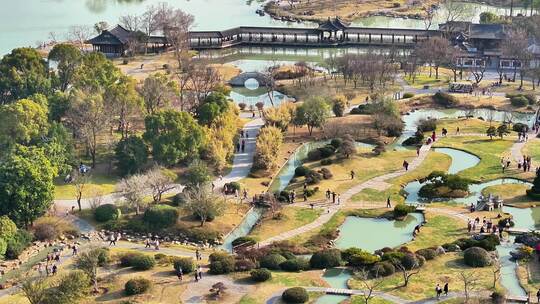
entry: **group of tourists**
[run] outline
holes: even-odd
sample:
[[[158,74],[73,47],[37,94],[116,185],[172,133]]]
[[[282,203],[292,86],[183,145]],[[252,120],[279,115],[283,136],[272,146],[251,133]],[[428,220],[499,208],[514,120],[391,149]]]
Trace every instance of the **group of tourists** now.
[[[341,199],[340,194],[335,192],[336,191],[332,191],[329,189],[327,189],[326,194],[326,199],[327,201],[331,200],[333,204],[336,204],[337,202],[338,206],[341,202]]]
[[[194,281],[197,282],[200,280],[202,280],[202,272],[203,274],[202,267],[199,265],[198,264],[195,268],[194,275]],[[180,266],[176,271],[176,274],[180,282],[184,281],[183,280],[183,270]]]
[[[120,232],[116,233],[112,232],[108,237],[109,245],[110,246],[116,245],[116,242],[120,240],[122,235],[121,234]]]
[[[155,239],[146,238],[145,243],[145,249],[148,248],[154,248],[154,250],[158,251],[160,248],[160,243],[158,239],[157,238]]]
[[[474,220],[468,219],[467,229],[469,233],[476,233],[477,228],[480,227],[479,232],[479,233],[483,234],[488,233],[496,234],[498,233],[500,238],[502,238],[502,234],[503,230],[496,225],[494,225],[491,219],[485,219],[487,218],[483,216],[482,223],[480,223],[480,218],[476,217]],[[509,228],[510,226],[510,219],[507,219],[506,223],[506,227]],[[499,213],[498,218],[502,217]]]
[[[435,289],[437,300],[439,300],[443,292],[446,295],[444,296],[448,296],[449,288],[448,282],[446,282],[442,288],[438,282],[435,288]]]
[[[523,169],[524,172],[530,172],[532,160],[530,156],[523,155],[523,160],[518,161],[518,169]]]
[[[59,269],[58,264],[60,263],[61,257],[62,252],[66,249],[66,245],[63,245],[58,248],[56,248],[50,253],[48,253],[45,260],[38,263],[35,269],[36,269],[40,277],[44,275],[48,277],[49,276],[55,276],[58,272]],[[74,256],[78,254],[78,248],[76,242],[72,245],[67,245],[68,249],[72,249],[72,255]],[[53,244],[49,244],[49,246],[53,246]]]
[[[527,130],[523,132],[518,132],[518,141],[521,142],[525,141],[526,143],[528,140],[528,135]]]
[[[236,152],[239,153],[244,153],[245,151],[246,143],[246,139],[249,138],[249,133],[250,132],[242,130],[240,130],[240,138],[238,142],[236,144]]]

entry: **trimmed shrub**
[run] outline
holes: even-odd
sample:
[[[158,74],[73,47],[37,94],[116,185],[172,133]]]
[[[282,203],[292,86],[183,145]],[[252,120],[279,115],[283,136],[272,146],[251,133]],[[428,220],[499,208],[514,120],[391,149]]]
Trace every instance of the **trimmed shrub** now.
[[[173,226],[176,222],[179,215],[178,210],[174,207],[166,205],[156,205],[147,209],[144,214],[143,219],[144,222],[154,229],[162,229],[167,228]]]
[[[294,272],[302,271],[304,270],[308,270],[310,267],[309,262],[307,259],[301,258],[296,258],[292,259],[289,259],[285,261],[280,264],[280,268],[285,271]]]
[[[323,178],[326,179],[330,179],[334,176],[333,175],[329,169],[327,168],[323,168],[320,170],[320,174],[321,173]]]
[[[403,267],[408,270],[416,268],[420,266],[420,264],[419,260],[415,254],[409,253],[404,255],[400,262]]]
[[[306,176],[305,180],[307,184],[312,185],[319,183],[322,179],[323,178],[321,174],[315,171],[311,170],[306,174]]]
[[[466,264],[471,267],[483,267],[491,265],[492,261],[490,256],[488,252],[484,249],[479,247],[473,247],[466,249],[464,252],[464,258],[465,264]]]
[[[112,204],[105,204],[97,207],[94,212],[94,217],[96,221],[101,222],[106,222],[119,219],[121,215],[121,213],[120,209],[116,206]]]
[[[417,122],[417,128],[422,132],[428,132],[435,131],[437,127],[437,120],[435,119],[419,119]]]
[[[322,159],[323,158],[320,150],[319,149],[315,149],[308,152],[307,157],[309,161],[317,161]]]
[[[263,282],[268,280],[271,279],[272,275],[270,271],[269,270],[265,268],[260,268],[262,269],[256,269],[251,271],[250,274],[251,279],[256,282]]]
[[[261,258],[260,263],[261,267],[273,270],[279,270],[280,268],[280,264],[286,261],[286,258],[279,254],[270,254]]]
[[[120,263],[120,267],[129,267],[133,266],[133,260],[138,256],[142,255],[142,253],[138,253],[130,252],[128,253],[120,254],[118,258]]]
[[[235,271],[249,271],[255,268],[257,266],[252,261],[248,260],[237,260],[234,267],[235,269]]]
[[[142,294],[146,292],[150,289],[152,284],[150,280],[140,277],[128,280],[125,284],[125,294],[129,296],[134,295]]]
[[[403,94],[402,99],[406,99],[414,97],[416,95],[413,93],[407,92]]]
[[[372,265],[380,261],[382,259],[378,256],[365,251],[362,251],[362,252],[351,255],[348,260],[349,265],[356,267],[364,267]]]
[[[371,269],[370,272],[373,277],[379,276],[389,276],[395,273],[396,270],[394,265],[391,263],[387,261],[383,261],[381,262],[375,263]]]
[[[319,251],[312,255],[310,262],[310,267],[317,269],[321,269],[335,267],[339,266],[342,262],[341,257],[341,252],[337,249],[329,249],[325,250]]]
[[[407,216],[411,211],[412,213],[415,209],[415,207],[404,204],[397,204],[394,208],[393,214],[394,212],[394,217],[399,218]]]
[[[227,188],[228,188],[230,192],[234,193],[236,191],[240,192],[241,188],[241,187],[240,183],[236,182],[232,182],[225,184]]]
[[[173,262],[173,267],[177,273],[181,268],[183,274],[188,274],[194,271],[195,267],[194,262],[192,258],[178,257],[174,257]]]
[[[528,99],[524,96],[520,96],[515,96],[509,99],[512,106],[519,107],[523,107],[529,104],[529,103]]]
[[[309,300],[309,296],[305,288],[301,287],[294,287],[288,289],[283,292],[282,296],[282,300],[287,303],[304,303],[308,301]]]
[[[245,246],[250,246],[256,244],[257,242],[254,238],[246,236],[242,236],[244,237],[239,237],[232,241],[232,246],[234,247],[242,245]]]
[[[406,253],[394,251],[389,251],[391,252],[387,252],[382,256],[382,260],[384,261],[388,261],[392,262],[392,263],[401,261],[404,258],[405,254]]]
[[[429,248],[424,248],[426,249],[421,249],[417,251],[416,250],[416,255],[422,256],[423,257],[427,260],[431,260],[438,256],[436,250]]]
[[[457,98],[450,94],[441,92],[438,92],[433,95],[433,99],[435,103],[441,106],[445,107],[449,107],[456,106],[459,102]]]
[[[336,149],[340,148],[342,144],[343,140],[340,138],[335,138],[331,140],[330,145],[331,145]]]
[[[153,256],[149,256],[141,254],[141,255],[136,256],[131,259],[131,265],[134,269],[143,271],[151,269],[155,266],[156,262],[156,261]]]
[[[209,264],[210,273],[215,274],[226,274],[234,271],[235,267],[235,260],[234,256],[224,253],[212,253],[209,258],[210,260],[210,266]]]
[[[335,147],[331,145],[327,145],[318,149],[321,153],[321,157],[324,158],[330,157],[331,156],[335,153],[336,149],[337,148],[333,148]]]
[[[98,266],[102,267],[106,266],[110,264],[111,260],[110,250],[107,248],[98,248],[93,250],[93,253],[97,255],[98,257]]]
[[[302,176],[306,176],[306,174],[311,170],[304,166],[300,166],[295,169],[295,176],[299,176],[298,177]]]

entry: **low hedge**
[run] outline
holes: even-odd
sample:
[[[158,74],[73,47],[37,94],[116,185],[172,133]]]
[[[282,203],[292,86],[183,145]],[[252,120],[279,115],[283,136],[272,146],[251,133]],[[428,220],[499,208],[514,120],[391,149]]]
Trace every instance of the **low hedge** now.
[[[309,296],[306,289],[302,287],[295,287],[287,289],[283,292],[282,296],[282,300],[286,303],[292,303],[294,304],[299,303],[299,304],[307,302],[309,300]]]
[[[257,242],[254,238],[246,236],[241,236],[243,237],[239,237],[232,241],[232,246],[234,247],[242,245],[243,246],[250,246],[256,244]]]
[[[146,292],[150,289],[152,285],[150,280],[140,277],[128,280],[125,284],[125,294],[129,296],[134,295],[142,294]]]
[[[340,266],[342,261],[341,258],[341,252],[337,249],[328,249],[317,252],[313,254],[310,260],[310,267],[317,269],[322,269]]]
[[[268,269],[264,268],[260,268],[262,269],[256,269],[251,271],[250,274],[251,279],[256,282],[263,282],[268,280],[272,278],[272,274],[271,273]]]
[[[431,260],[438,256],[436,250],[429,248],[424,248],[426,249],[421,249],[417,251],[416,250],[416,255],[419,255],[423,257],[427,260]]]
[[[387,261],[384,261],[374,264],[370,271],[371,276],[374,277],[382,277],[389,276],[395,273],[396,270],[394,265],[391,263]]]
[[[295,176],[300,177],[300,176],[304,176],[311,170],[304,166],[300,166],[295,169]]]
[[[195,270],[195,266],[194,262],[192,258],[178,257],[174,257],[173,260],[173,267],[176,272],[177,272],[181,269],[183,274],[188,274],[194,271]]]
[[[224,253],[212,253],[209,258],[210,259],[209,270],[211,274],[225,274],[229,273],[234,272],[235,268],[235,260],[234,256]]]
[[[433,95],[433,99],[436,104],[446,107],[451,107],[455,106],[459,103],[458,99],[454,96],[447,93],[439,92],[438,92]]]
[[[142,255],[142,254],[132,258],[131,263],[131,265],[134,269],[143,271],[151,269],[155,266],[156,262],[155,258],[152,256]]]
[[[143,221],[153,229],[163,229],[168,228],[174,225],[178,218],[179,214],[178,210],[174,207],[166,205],[156,205],[151,207],[146,210],[143,217]]]
[[[397,204],[394,208],[394,217],[399,218],[407,216],[407,215],[415,210],[415,207],[413,206],[408,205],[404,204]]]
[[[295,272],[309,270],[310,266],[309,262],[307,259],[301,258],[292,258],[294,259],[289,259],[283,262],[279,265],[282,270],[291,272]]]

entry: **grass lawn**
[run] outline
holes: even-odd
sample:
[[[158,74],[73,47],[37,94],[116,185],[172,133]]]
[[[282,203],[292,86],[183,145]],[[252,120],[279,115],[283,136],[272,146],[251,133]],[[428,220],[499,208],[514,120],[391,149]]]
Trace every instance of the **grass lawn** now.
[[[282,216],[280,219],[273,219],[270,215],[265,218],[260,225],[257,225],[250,234],[252,236],[259,240],[264,240],[312,222],[322,213],[322,209],[317,209],[303,208],[291,206],[285,206],[280,212]]]
[[[369,301],[370,304],[390,304],[395,303],[381,298],[375,297],[373,299],[372,297]],[[352,296],[350,300],[350,304],[365,304],[365,300],[363,296]]]
[[[109,194],[115,192],[116,187],[119,177],[115,175],[107,174],[95,173],[90,175],[89,180],[85,187],[83,191],[83,198],[92,197],[98,195],[102,195]],[[56,178],[55,183],[54,199],[76,199],[76,187],[72,184],[66,184],[63,182],[63,178]]]
[[[493,275],[492,271],[492,267],[477,268],[473,269],[465,265],[463,261],[463,257],[458,253],[448,253],[428,262],[421,268],[419,273],[411,278],[407,287],[399,287],[403,283],[402,274],[397,273],[389,277],[385,278],[380,288],[381,291],[388,292],[404,299],[417,300],[428,298],[435,296],[434,289],[437,282],[442,285],[447,281],[451,291],[462,291],[463,282],[460,278],[460,272],[473,273],[478,279],[478,285],[477,290],[489,290],[493,283],[492,279]],[[350,288],[361,289],[363,284],[354,278],[349,281]]]
[[[421,165],[414,170],[410,171],[406,174],[397,178],[387,181],[393,186],[384,191],[381,191],[373,189],[365,189],[355,195],[350,199],[354,202],[385,202],[390,195],[391,200],[394,204],[404,202],[404,197],[402,194],[402,187],[409,182],[425,177],[435,170],[441,170],[446,171],[449,167],[451,163],[451,157],[445,154],[431,151]]]
[[[403,160],[411,161],[416,156],[416,152],[411,150],[395,151],[389,151],[377,156],[376,156],[367,149],[361,148],[357,154],[348,159],[345,159],[332,157],[333,163],[327,166],[321,166],[320,161],[306,163],[305,166],[313,170],[318,170],[324,167],[330,170],[333,175],[332,179],[324,180],[319,183],[310,187],[319,187],[320,191],[316,192],[309,200],[319,200],[324,198],[324,190],[329,189],[338,193],[342,193],[356,185],[377,176],[399,170],[401,171]],[[299,178],[293,183],[289,184],[286,190],[294,190],[298,193],[302,193],[304,178]],[[350,180],[350,171],[355,170],[356,176],[354,180]]]
[[[525,146],[521,152],[525,155],[531,156],[533,162],[540,162],[540,140],[536,139],[529,138],[529,140],[525,145]]]
[[[454,134],[458,126],[460,129],[460,133],[476,133],[485,134],[487,129],[489,126],[489,122],[475,118],[471,118],[467,119],[463,118],[457,119],[439,119],[437,122],[437,128],[438,134],[444,128],[448,129],[449,134]]]
[[[484,196],[485,195],[492,194],[498,196],[504,200],[504,204],[513,206],[517,207],[526,208],[539,204],[540,202],[531,200],[527,195],[526,197],[526,190],[530,187],[522,184],[503,184],[501,185],[496,185],[485,188],[482,192]]]
[[[412,241],[406,244],[408,248],[415,251],[421,249],[440,245],[451,242],[463,237],[467,237],[466,223],[461,222],[450,216],[444,215],[439,215],[428,210],[425,216],[427,223],[422,227],[419,235]]]
[[[508,138],[500,139],[495,137],[492,141],[488,138],[462,136],[464,137],[454,137],[440,138],[435,144],[436,147],[447,147],[460,149],[476,155],[481,159],[480,163],[473,167],[460,172],[459,175],[477,182],[487,181],[503,177],[513,177],[525,179],[529,178],[533,176],[533,172],[523,173],[523,170],[518,170],[516,164],[511,156],[510,150],[514,142],[514,138]],[[512,158],[512,163],[509,169],[502,173],[500,161],[501,157]]]

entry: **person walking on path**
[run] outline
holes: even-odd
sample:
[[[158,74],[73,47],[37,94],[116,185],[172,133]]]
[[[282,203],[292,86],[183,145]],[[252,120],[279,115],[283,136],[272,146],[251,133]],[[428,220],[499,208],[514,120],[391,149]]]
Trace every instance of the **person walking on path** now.
[[[331,192],[330,189],[327,189],[326,194],[326,199],[329,200],[331,196]]]
[[[337,195],[335,191],[333,192],[332,193],[332,201],[334,205],[336,202],[336,195]]]
[[[341,202],[341,198],[339,193],[337,196],[337,203],[339,206]]]
[[[540,303],[540,290],[539,288],[536,294],[537,298],[537,302]]]
[[[409,163],[405,160],[403,163],[403,168],[404,166],[405,171],[408,171]]]
[[[245,149],[245,141],[243,138],[241,145],[241,152],[244,153]]]
[[[442,290],[439,284],[437,284],[435,288],[436,293],[436,297],[438,301],[440,298],[440,296],[442,292]]]
[[[417,156],[421,155],[420,154],[420,148],[422,147],[418,146],[416,152],[417,152]]]
[[[391,206],[390,197],[387,198],[387,202],[386,206],[387,208],[391,208]]]
[[[352,180],[355,178],[355,173],[352,169],[350,172],[351,181]]]
[[[74,256],[78,254],[78,250],[76,245],[74,244],[72,248],[72,255]]]
[[[180,267],[177,272],[177,276],[180,282],[184,281],[183,280],[183,271],[181,267]]]
[[[448,296],[449,288],[448,282],[446,282],[443,288],[443,289],[445,296]]]
[[[151,243],[149,238],[146,238],[145,243],[145,248],[151,248]]]
[[[159,240],[156,239],[155,244],[154,242],[155,248],[155,250],[158,251],[159,249],[159,244],[160,246]]]

